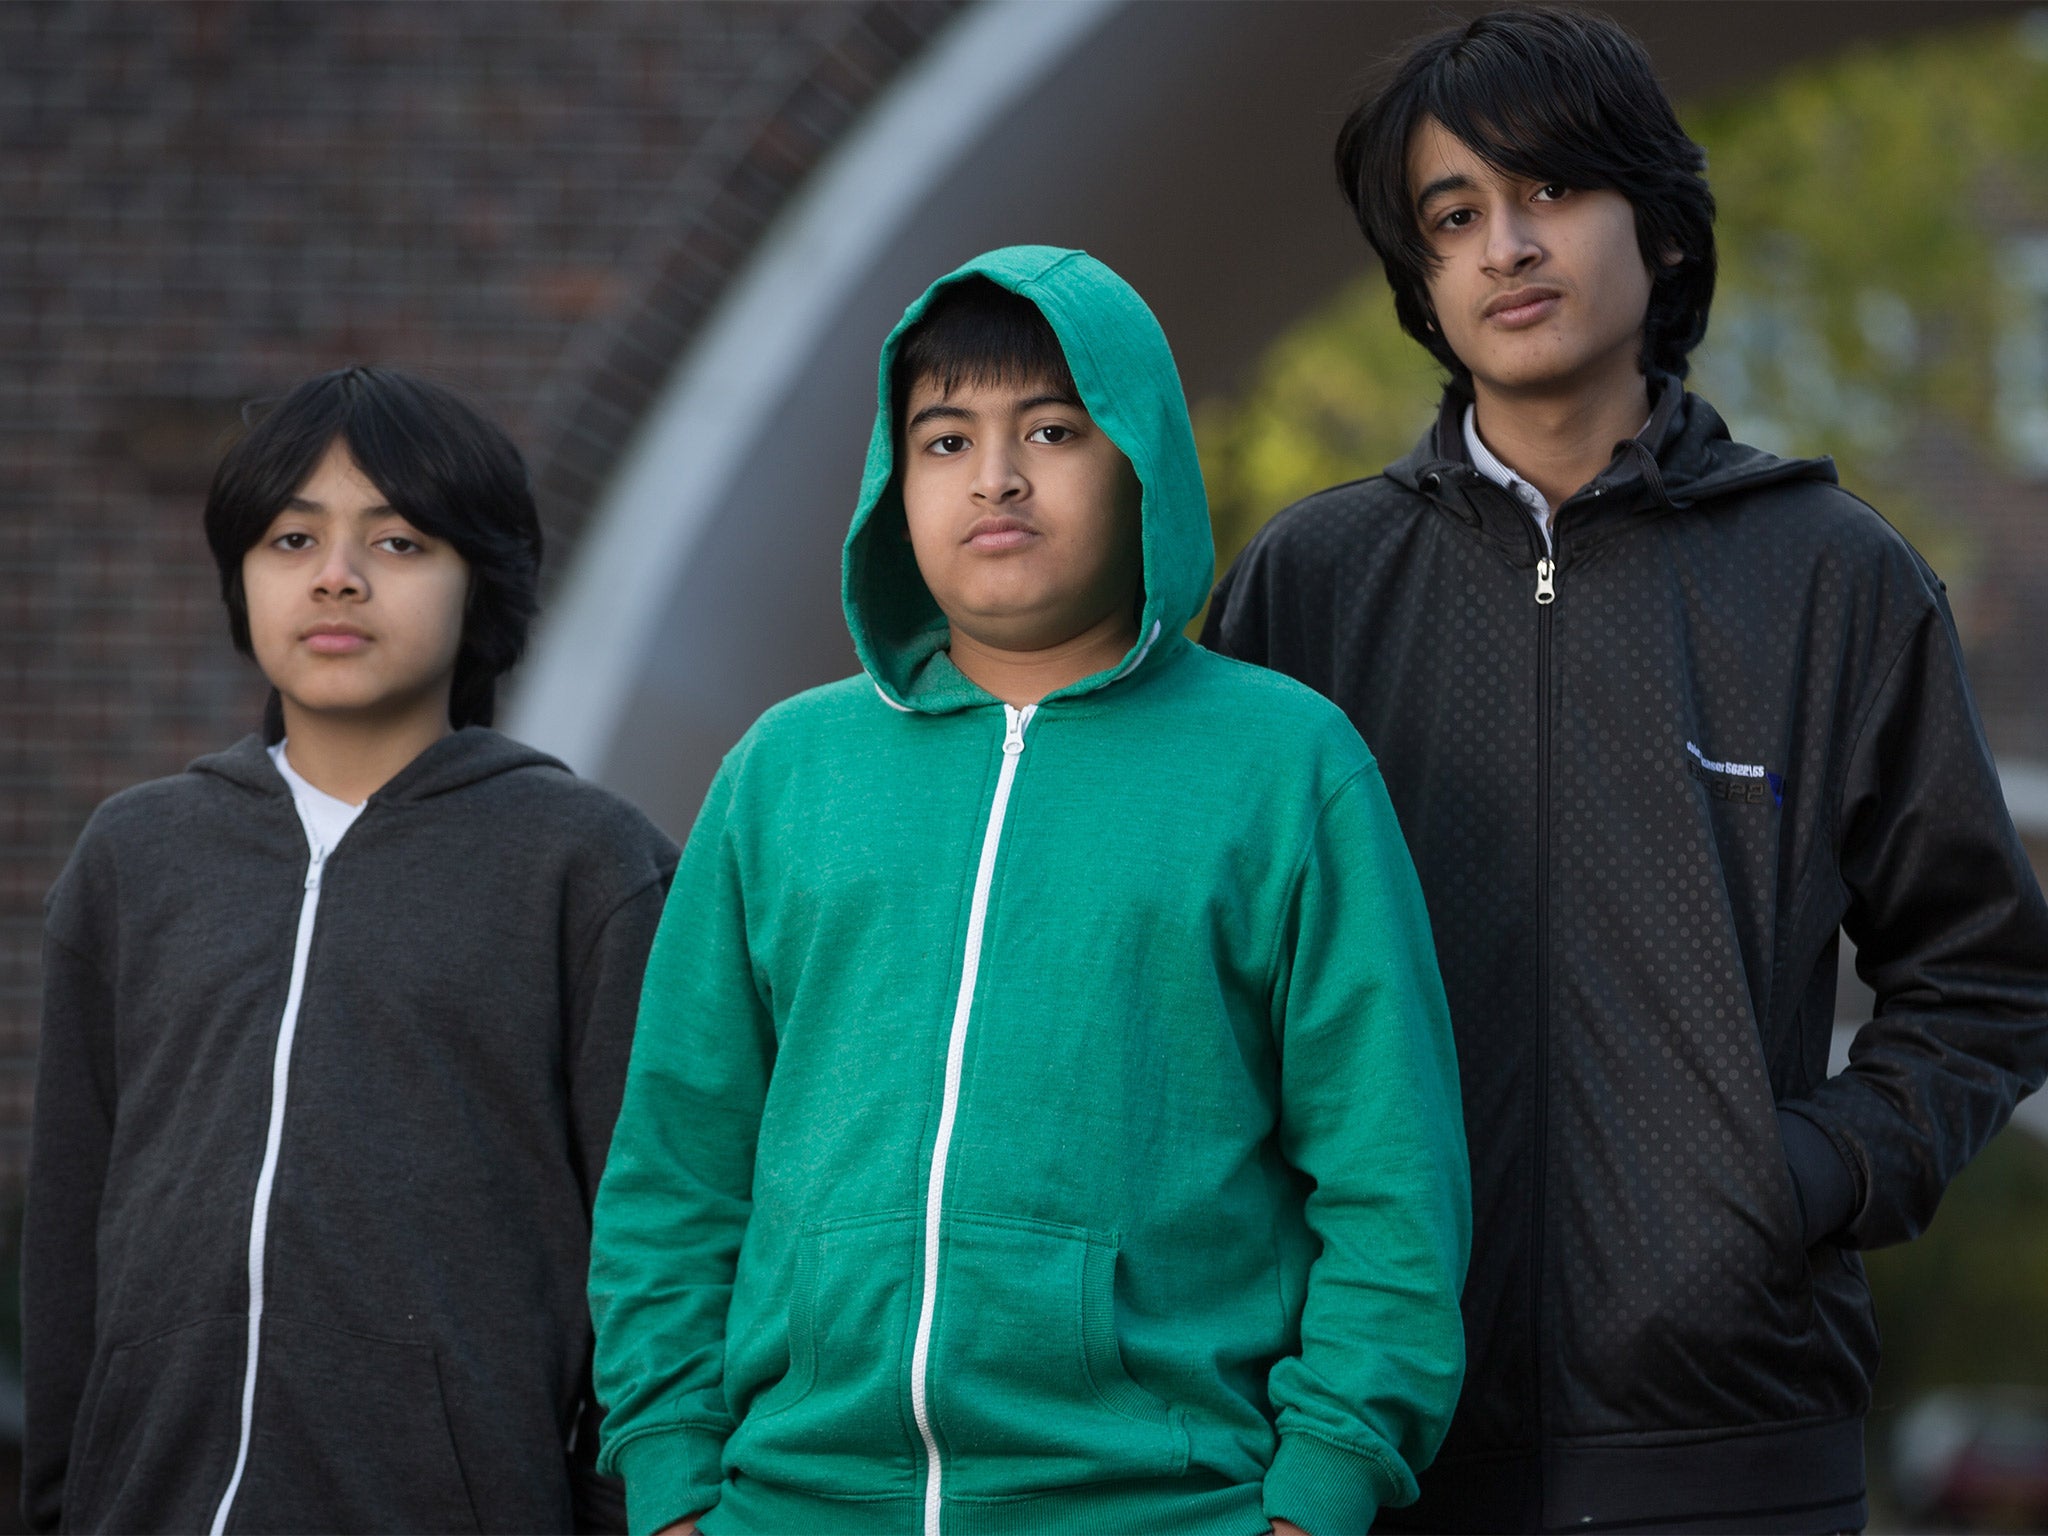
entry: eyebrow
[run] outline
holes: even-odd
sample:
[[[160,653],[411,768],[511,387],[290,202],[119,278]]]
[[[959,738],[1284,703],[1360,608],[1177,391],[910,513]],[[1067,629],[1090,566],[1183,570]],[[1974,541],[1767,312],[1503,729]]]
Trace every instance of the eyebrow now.
[[[1438,178],[1427,184],[1416,197],[1415,206],[1418,211],[1424,208],[1435,198],[1449,193],[1473,190],[1476,184],[1471,177],[1461,174],[1454,174]]]
[[[977,413],[960,406],[941,402],[930,405],[915,413],[906,425],[908,430],[931,420],[956,420],[970,422],[978,419]],[[1073,394],[1063,391],[1046,391],[1026,398],[1015,405],[1014,410],[1021,413],[1049,405],[1061,405],[1082,409],[1081,403]]]

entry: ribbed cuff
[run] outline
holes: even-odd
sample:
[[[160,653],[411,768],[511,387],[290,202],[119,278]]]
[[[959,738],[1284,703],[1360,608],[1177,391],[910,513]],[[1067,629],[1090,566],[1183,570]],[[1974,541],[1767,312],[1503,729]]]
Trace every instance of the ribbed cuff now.
[[[1808,1248],[1841,1232],[1855,1215],[1859,1204],[1856,1174],[1824,1129],[1796,1110],[1779,1107],[1777,1117],[1784,1154],[1799,1203],[1803,1229],[1803,1246]]]
[[[1384,1459],[1357,1454],[1316,1436],[1284,1433],[1263,1484],[1263,1511],[1268,1519],[1287,1519],[1311,1536],[1361,1536],[1369,1530],[1382,1504],[1403,1494],[1403,1479],[1392,1473]]]
[[[722,1480],[721,1466],[724,1436],[706,1428],[680,1426],[639,1436],[622,1445],[612,1459],[626,1489],[628,1525],[631,1536],[650,1536],[676,1521],[704,1514],[717,1500]]]

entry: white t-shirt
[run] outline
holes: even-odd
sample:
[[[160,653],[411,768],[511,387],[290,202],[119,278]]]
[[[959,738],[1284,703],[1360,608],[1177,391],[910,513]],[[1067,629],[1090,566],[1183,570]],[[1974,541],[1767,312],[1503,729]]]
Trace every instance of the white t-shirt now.
[[[285,752],[286,742],[282,740],[266,749],[290,789],[310,843],[323,854],[331,853],[364,809],[363,804],[350,804],[319,789],[303,778],[290,764]]]

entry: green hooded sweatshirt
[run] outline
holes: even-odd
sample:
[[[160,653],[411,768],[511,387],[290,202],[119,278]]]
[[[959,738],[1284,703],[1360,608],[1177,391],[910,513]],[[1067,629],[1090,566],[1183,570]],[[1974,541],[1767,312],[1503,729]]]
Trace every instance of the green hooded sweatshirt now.
[[[1364,1531],[1381,1505],[1408,1502],[1448,1423],[1464,1369],[1458,1298],[1470,1243],[1468,1179],[1453,1042],[1420,891],[1373,758],[1340,711],[1290,679],[1205,652],[1183,638],[1213,572],[1205,495],[1177,371],[1158,323],[1130,286],[1083,252],[1020,246],[970,261],[911,306],[883,349],[867,470],[844,554],[844,609],[866,674],[800,695],[766,713],[723,762],[688,842],[649,963],[625,1100],[596,1208],[591,1280],[605,1468],[624,1476],[635,1533],[703,1511],[707,1533],[1142,1531],[1252,1536],[1280,1516],[1319,1536]],[[942,285],[975,273],[1033,300],[1061,340],[1084,406],[1142,480],[1144,591],[1138,642],[1120,664],[1018,710],[974,686],[949,660],[946,625],[904,540],[889,373],[898,341]]]

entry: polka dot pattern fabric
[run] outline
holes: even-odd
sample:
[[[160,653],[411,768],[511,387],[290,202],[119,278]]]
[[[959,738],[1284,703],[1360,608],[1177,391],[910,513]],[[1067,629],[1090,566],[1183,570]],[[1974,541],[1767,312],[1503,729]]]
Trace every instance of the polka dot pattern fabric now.
[[[1453,439],[1458,400],[1418,451],[1382,476],[1331,489],[1275,517],[1218,587],[1204,642],[1308,682],[1347,710],[1379,760],[1425,888],[1460,1051],[1475,1200],[1465,1399],[1417,1511],[1418,1528],[1520,1528],[1841,1501],[1827,1518],[1861,1520],[1861,1437],[1879,1341],[1856,1249],[1919,1231],[1948,1180],[2041,1077],[2048,1052],[2048,913],[2010,825],[1971,702],[1939,582],[1883,519],[1835,485],[1828,463],[1781,461],[1731,442],[1712,408],[1670,383],[1646,436],[1557,512],[1553,602],[1538,603],[1536,527],[1510,494],[1466,465]],[[1818,1125],[1855,1177],[1858,1207],[1832,1239],[1808,1249],[1778,1116],[1784,1105]],[[1848,924],[1881,998],[1851,1071],[1826,1079],[1838,933]],[[1746,1492],[1715,1469],[1812,1426],[1839,1426],[1829,1454],[1786,1451],[1780,1485]]]

